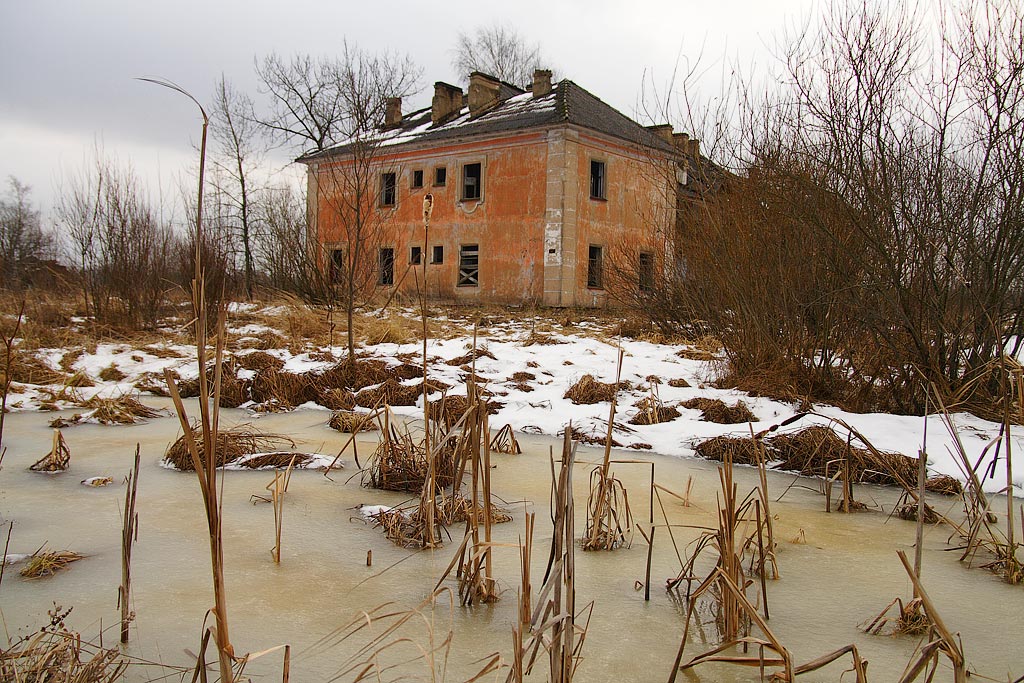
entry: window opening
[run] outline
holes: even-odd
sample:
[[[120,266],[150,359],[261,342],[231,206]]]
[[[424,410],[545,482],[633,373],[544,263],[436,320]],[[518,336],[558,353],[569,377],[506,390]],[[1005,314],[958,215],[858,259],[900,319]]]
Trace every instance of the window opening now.
[[[603,288],[602,259],[602,246],[589,245],[587,284],[587,288],[599,289]]]
[[[590,193],[591,198],[602,199],[606,199],[606,167],[605,162],[592,160],[591,162]]]
[[[396,174],[391,172],[381,174],[381,180],[380,203],[383,206],[394,206],[396,202],[397,191],[396,178]]]
[[[332,249],[330,255],[330,282],[335,283],[341,281],[345,269],[344,256],[344,249]]]
[[[482,171],[480,162],[479,163],[467,164],[463,167],[463,187],[462,200],[479,200],[482,196]]]
[[[478,245],[461,245],[460,250],[458,281],[458,286],[479,286],[479,250]]]
[[[412,189],[418,189],[423,187],[423,170],[414,170],[412,173],[412,183],[411,185]]]
[[[422,248],[419,246],[410,246],[409,264],[414,265],[420,265],[422,258]]]
[[[641,252],[639,255],[638,281],[640,292],[652,292],[654,285],[654,254]]]
[[[442,245],[435,245],[432,247],[432,251],[431,264],[442,264],[444,260],[444,249]]]
[[[381,248],[379,252],[379,279],[378,284],[384,286],[390,286],[394,284],[394,248]]]
[[[434,186],[442,187],[446,185],[446,179],[447,171],[446,167],[436,167],[435,170],[434,182]]]

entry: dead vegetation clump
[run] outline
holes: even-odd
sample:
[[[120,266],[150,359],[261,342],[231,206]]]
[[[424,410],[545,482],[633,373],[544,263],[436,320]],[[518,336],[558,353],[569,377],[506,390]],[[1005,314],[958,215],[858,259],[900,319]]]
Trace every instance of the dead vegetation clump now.
[[[106,649],[85,641],[79,633],[68,630],[63,621],[71,611],[55,605],[54,610],[48,611],[50,622],[35,633],[4,648],[0,648],[0,680],[40,683],[113,683],[121,679],[128,665],[116,649]]]
[[[26,566],[20,570],[21,576],[30,579],[34,579],[50,577],[63,570],[67,569],[70,564],[86,557],[74,551],[44,551],[35,553],[27,562]]]
[[[631,386],[629,382],[622,381],[617,384],[599,382],[591,374],[585,374],[562,395],[576,405],[585,404],[592,404],[611,401],[618,390],[628,390]]]
[[[372,418],[372,414],[368,413],[361,413],[350,410],[339,410],[333,413],[328,423],[329,427],[340,432],[349,433],[356,433],[362,431],[378,431],[379,427],[376,420]]]
[[[668,386],[675,388],[689,388],[691,385],[686,379],[682,378],[675,378],[671,379],[667,382]]]
[[[389,315],[385,316],[360,316],[355,326],[356,336],[370,345],[390,343],[395,344],[404,344],[412,341],[417,338],[415,326],[416,321],[400,315]]]
[[[699,457],[724,463],[728,460],[737,465],[757,465],[760,461],[760,455],[759,446],[753,439],[746,437],[741,438],[724,436],[719,436],[702,441],[694,446],[694,450]]]
[[[167,386],[163,373],[151,372],[144,372],[136,381],[133,386],[140,392],[166,397],[170,395]],[[176,372],[172,370],[172,375],[175,381],[180,384],[180,378]]]
[[[79,405],[90,410],[86,412],[77,414],[68,419],[58,418],[50,422],[50,426],[55,428],[69,426],[85,422],[94,422],[105,425],[122,424],[134,424],[142,420],[161,416],[163,411],[143,405],[134,395],[127,394],[108,398],[94,396]]]
[[[630,424],[639,425],[652,425],[670,421],[677,418],[681,415],[677,408],[665,405],[650,396],[639,401],[635,405],[637,411],[636,415],[629,421]]]
[[[697,397],[679,404],[683,408],[700,410],[702,414],[702,420],[719,424],[736,424],[756,421],[756,417],[742,400],[731,406],[720,400],[701,397]]]
[[[184,354],[173,348],[162,345],[151,344],[140,349],[145,353],[161,359],[178,358],[182,358]]]
[[[102,369],[99,373],[99,378],[104,381],[109,382],[119,382],[124,379],[127,375],[117,367],[116,363],[111,363],[110,365]]]
[[[60,431],[55,429],[53,436],[52,446],[50,451],[42,458],[28,468],[32,471],[50,473],[64,472],[68,469],[70,462],[70,451]]]
[[[386,490],[418,493],[422,491],[428,473],[429,465],[423,443],[416,443],[408,433],[399,433],[392,427],[385,431],[385,437],[371,457],[369,466],[364,472],[363,484],[368,487]],[[451,486],[455,473],[455,445],[453,439],[440,444],[432,444],[431,449],[435,464],[435,474],[436,488],[441,489]]]
[[[936,475],[926,480],[925,489],[930,492],[950,496],[957,496],[963,494],[963,487],[960,481],[953,477],[948,475]]]
[[[256,453],[277,452],[280,445],[294,446],[294,442],[286,436],[259,432],[246,424],[227,430],[218,431],[215,449],[217,467],[222,467]],[[167,449],[162,465],[184,472],[196,471],[189,449],[187,435],[182,435]],[[201,427],[193,426],[192,434],[201,464],[205,467],[206,460],[202,437]]]
[[[240,349],[248,349],[267,350],[283,348],[287,346],[287,340],[280,334],[272,330],[265,330],[253,335],[244,335],[236,339],[235,346]]]
[[[791,434],[780,434],[769,441],[774,458],[782,461],[778,469],[796,471],[806,476],[827,476],[828,463],[849,459],[850,480],[869,483],[906,486],[916,480],[918,464],[916,459],[897,453],[888,453],[853,447],[841,439],[830,427],[812,426]]]
[[[303,468],[314,460],[314,456],[310,454],[287,451],[276,451],[265,453],[260,453],[250,456],[244,456],[226,464],[235,467],[242,467],[255,470],[268,469],[287,469],[291,467]]]
[[[423,393],[423,383],[408,385],[402,384],[394,379],[389,379],[382,384],[375,388],[363,389],[355,395],[356,404],[361,407],[372,408],[383,405],[400,406],[414,406]],[[451,387],[445,383],[435,380],[427,380],[428,393],[443,391]]]
[[[265,403],[271,401],[293,407],[311,401],[317,401],[321,394],[315,380],[316,376],[309,374],[299,374],[286,371],[275,371],[269,369],[260,373],[252,380],[251,389],[252,400],[257,403]]]
[[[274,371],[280,371],[284,366],[284,361],[278,357],[264,351],[257,350],[242,354],[235,355],[235,362],[241,367],[247,370],[258,372],[269,370]]]
[[[445,394],[442,398],[429,402],[428,414],[431,422],[442,425],[446,431],[451,429],[463,416],[469,408],[469,402],[466,396]]]
[[[688,360],[703,361],[714,361],[718,359],[718,355],[713,351],[706,348],[695,347],[691,346],[677,351],[675,355]]]
[[[45,385],[66,384],[70,376],[54,369],[42,360],[34,356],[23,352],[13,354],[9,368],[2,368],[4,382],[9,381],[25,384]]]
[[[470,364],[474,361],[480,358],[488,358],[497,360],[495,356],[485,347],[478,347],[469,353],[446,361],[447,365],[454,367]]]
[[[250,382],[241,380],[237,376],[234,364],[226,361],[221,364],[220,407],[235,408],[250,400]],[[199,377],[193,379],[182,381],[178,384],[179,393],[182,398],[199,397]],[[208,386],[213,386],[216,368],[211,366],[207,371],[206,375]]]
[[[580,428],[574,425],[570,425],[564,430],[558,432],[557,436],[563,437],[566,430],[569,432],[571,440],[590,445],[604,445],[606,442],[607,435],[599,432],[597,426],[592,427],[590,431],[584,431]],[[622,443],[613,438],[610,441],[611,446],[617,448],[622,447]]]

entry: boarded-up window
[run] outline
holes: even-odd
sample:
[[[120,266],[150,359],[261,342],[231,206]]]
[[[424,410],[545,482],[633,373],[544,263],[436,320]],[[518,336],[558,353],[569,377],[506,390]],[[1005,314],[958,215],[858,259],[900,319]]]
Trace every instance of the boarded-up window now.
[[[394,248],[381,248],[379,251],[379,275],[378,284],[384,286],[390,286],[394,284]]]
[[[587,282],[587,288],[599,289],[603,288],[603,250],[601,246],[589,245],[588,261]]]
[[[479,285],[479,250],[478,245],[460,245],[459,268],[457,286],[470,286],[475,287]]]

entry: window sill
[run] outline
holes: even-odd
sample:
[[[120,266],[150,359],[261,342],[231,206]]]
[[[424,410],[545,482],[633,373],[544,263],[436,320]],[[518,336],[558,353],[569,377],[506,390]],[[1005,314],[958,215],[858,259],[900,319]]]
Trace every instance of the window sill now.
[[[587,285],[586,289],[589,291],[600,292],[604,292],[605,290],[606,289],[602,286],[595,286]]]
[[[590,196],[589,199],[595,201],[602,202],[606,202],[608,201],[606,197]]]

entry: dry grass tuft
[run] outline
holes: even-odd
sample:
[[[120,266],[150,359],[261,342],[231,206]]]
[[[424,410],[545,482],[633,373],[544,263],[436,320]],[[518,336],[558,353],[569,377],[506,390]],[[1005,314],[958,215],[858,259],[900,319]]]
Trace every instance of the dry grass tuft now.
[[[586,374],[566,391],[563,397],[569,399],[575,404],[594,404],[600,402],[610,402],[614,396],[617,390],[629,389],[631,385],[626,381],[619,382],[618,387],[613,383],[603,383],[596,380],[592,375]]]
[[[227,430],[222,430],[217,434],[216,449],[216,467],[222,467],[249,455],[271,451],[277,451],[280,445],[294,446],[294,442],[286,436],[259,432],[247,424]],[[186,436],[182,434],[168,449],[164,457],[163,464],[179,471],[194,471],[194,467],[187,443]],[[193,427],[193,437],[196,442],[200,462],[205,465],[205,454],[203,447],[201,427]]]
[[[45,456],[29,467],[31,471],[51,473],[62,472],[68,469],[70,462],[70,451],[60,431],[58,430],[54,432],[51,450]]]
[[[99,373],[99,378],[104,381],[109,382],[119,382],[124,379],[127,375],[123,372],[113,363],[110,365],[102,369]]]
[[[478,347],[469,353],[446,361],[446,364],[453,367],[469,364],[480,358],[488,358],[496,360],[496,357],[485,347]]]
[[[268,469],[286,469],[290,467],[303,467],[313,461],[313,455],[288,451],[274,451],[276,452],[261,453],[251,457],[245,456],[227,464],[236,467],[242,467],[255,470]]]
[[[121,424],[133,424],[143,419],[147,419],[161,416],[163,412],[157,409],[151,408],[143,404],[133,396],[127,394],[111,398],[103,398],[95,396],[81,403],[81,407],[89,409],[86,413],[76,414],[67,419],[59,418],[51,422],[51,427],[61,427],[73,425],[86,421],[94,421],[104,425]]]
[[[759,448],[756,442],[750,438],[742,438],[719,436],[702,441],[693,447],[698,456],[707,459],[722,462],[726,462],[726,457],[731,455],[731,459],[734,464],[745,465],[756,465],[760,462]]]
[[[742,400],[731,406],[718,399],[713,399],[698,397],[679,404],[683,408],[700,410],[702,414],[702,420],[719,424],[736,424],[756,421],[756,417]]]
[[[418,338],[417,321],[400,315],[391,314],[386,317],[372,316],[360,316],[356,322],[355,329],[357,338],[370,345],[389,343],[394,344],[406,344]]]
[[[64,624],[64,618],[71,612],[55,605],[55,609],[49,612],[50,622],[35,633],[16,642],[6,649],[0,648],[0,680],[39,683],[112,683],[121,679],[128,665],[116,649],[105,649],[86,642],[79,633],[70,631]]]
[[[251,399],[257,403],[275,402],[292,407],[311,401],[317,401],[321,394],[315,380],[317,376],[310,374],[300,374],[284,371],[278,371],[267,369],[260,373],[252,380],[251,389]]]
[[[927,491],[943,495],[954,496],[963,494],[963,485],[955,478],[948,475],[936,475],[926,480],[925,487]]]
[[[25,566],[20,572],[21,576],[30,579],[35,579],[48,577],[68,568],[71,563],[83,559],[85,556],[73,551],[47,551],[37,553],[30,558]]]
[[[133,385],[139,392],[148,393],[159,396],[170,396],[167,386],[166,381],[162,373],[152,372],[146,372],[139,377]],[[172,370],[172,375],[176,383],[180,386],[180,378],[176,372]]]
[[[641,400],[636,403],[637,413],[628,423],[638,425],[649,425],[667,422],[679,417],[682,414],[674,407],[665,405],[650,396]]]
[[[284,361],[277,357],[264,351],[255,350],[244,354],[235,355],[235,362],[244,369],[259,372],[268,370],[275,371],[280,371],[284,366]]]
[[[396,434],[393,429],[391,434],[383,440],[371,457],[369,466],[364,472],[363,485],[377,489],[418,493],[422,491],[429,466],[422,443],[417,443],[407,434]],[[432,444],[432,451],[435,463],[436,488],[441,489],[451,486],[455,473],[455,447],[453,439],[441,444]]]
[[[141,350],[146,353],[155,357],[163,359],[174,358],[179,358],[184,357],[182,353],[172,348],[162,345],[151,344],[142,348]]]
[[[361,407],[372,408],[383,405],[400,406],[414,406],[422,395],[422,382],[412,385],[404,385],[394,379],[389,379],[382,384],[372,389],[363,389],[355,395],[356,404]],[[450,388],[448,384],[435,380],[428,380],[428,393],[438,392]]]
[[[26,384],[44,385],[65,384],[69,376],[52,368],[44,361],[32,355],[16,352],[13,357],[9,372],[11,381]],[[7,380],[7,371],[3,370],[3,378]]]
[[[676,388],[688,388],[692,385],[688,381],[683,378],[675,378],[671,379],[667,382],[668,386]]]
[[[235,342],[235,346],[240,349],[248,349],[267,350],[285,348],[287,345],[287,340],[280,334],[272,330],[265,330],[253,335],[245,335],[239,338]]]
[[[826,467],[829,462],[849,458],[850,476],[853,481],[890,485],[917,481],[917,460],[898,453],[881,453],[880,459],[869,450],[850,446],[829,427],[813,426],[791,434],[780,434],[769,441],[773,454],[772,459],[782,460],[779,469],[796,471],[808,476],[826,476]]]
[[[355,394],[351,391],[341,388],[331,388],[321,391],[317,403],[330,410],[351,410],[356,407]]]
[[[343,433],[355,433],[359,431],[379,431],[379,427],[376,420],[371,418],[370,414],[357,412],[350,410],[340,410],[333,413],[328,423],[331,428]]]

